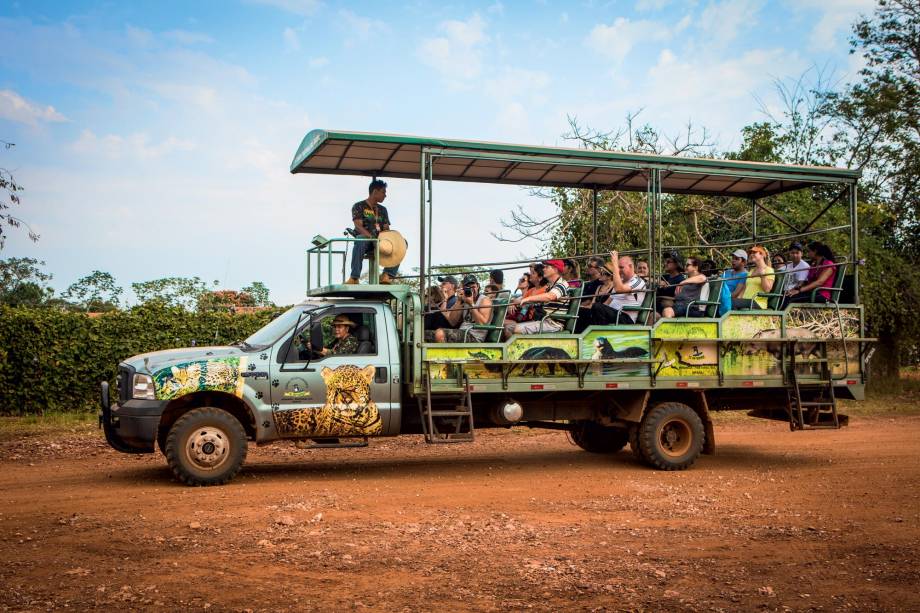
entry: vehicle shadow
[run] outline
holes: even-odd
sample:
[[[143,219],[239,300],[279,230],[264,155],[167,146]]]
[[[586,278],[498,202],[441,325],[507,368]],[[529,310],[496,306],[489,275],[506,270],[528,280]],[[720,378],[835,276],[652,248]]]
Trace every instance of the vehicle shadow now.
[[[539,479],[552,470],[601,471],[608,476],[622,478],[657,472],[636,460],[628,448],[615,454],[591,454],[573,447],[519,452],[497,453],[491,450],[484,453],[415,456],[395,455],[381,459],[378,453],[371,457],[360,457],[360,451],[348,450],[346,456],[314,455],[304,451],[304,456],[288,455],[281,459],[258,458],[245,464],[234,482],[281,482],[293,479],[315,479],[326,482],[362,480],[431,478],[446,479],[479,475]],[[774,452],[733,444],[718,448],[715,455],[703,455],[689,471],[696,473],[720,472],[724,470],[757,472],[782,469],[787,472],[805,468],[840,468],[813,454],[813,450],[792,451],[779,449]],[[149,466],[111,470],[107,482],[140,482],[146,485],[157,483],[181,485],[165,465]],[[322,450],[321,454],[335,454],[336,450]],[[671,473],[656,471],[662,475]]]

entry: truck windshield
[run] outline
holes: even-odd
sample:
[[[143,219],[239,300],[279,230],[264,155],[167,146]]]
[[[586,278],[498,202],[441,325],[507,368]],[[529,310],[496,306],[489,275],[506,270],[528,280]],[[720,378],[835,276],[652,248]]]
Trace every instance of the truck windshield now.
[[[303,313],[313,310],[318,305],[306,304],[293,307],[274,319],[239,344],[245,351],[255,351],[264,349],[272,345],[280,338],[291,330]]]

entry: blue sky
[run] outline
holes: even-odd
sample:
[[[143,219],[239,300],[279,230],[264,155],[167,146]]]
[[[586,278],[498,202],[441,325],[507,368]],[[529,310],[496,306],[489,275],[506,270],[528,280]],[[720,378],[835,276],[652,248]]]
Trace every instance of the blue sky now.
[[[350,205],[366,194],[365,178],[289,175],[288,164],[305,132],[316,127],[542,144],[563,144],[567,114],[598,130],[620,127],[627,113],[643,110],[639,118],[672,133],[691,121],[708,129],[722,149],[738,145],[740,127],[764,118],[756,98],[775,109],[772,81],[797,77],[812,66],[830,69],[838,80],[852,77],[861,65],[847,50],[851,22],[874,7],[870,0],[700,1],[639,0],[618,2],[334,2],[319,0],[230,0],[207,2],[0,2],[0,138],[18,145],[0,156],[26,189],[17,211],[42,237],[35,245],[14,230],[0,256],[45,259],[58,291],[94,269],[111,272],[121,285],[166,276],[197,276],[232,289],[262,279],[280,304],[298,300],[305,294],[305,249],[312,235],[338,236],[349,221]],[[537,254],[538,245],[500,243],[490,235],[515,204],[545,210],[547,205],[517,188],[444,183],[436,186],[434,262],[497,260]],[[394,225],[417,246],[418,183],[394,179],[387,202]],[[411,246],[406,265],[419,260]]]

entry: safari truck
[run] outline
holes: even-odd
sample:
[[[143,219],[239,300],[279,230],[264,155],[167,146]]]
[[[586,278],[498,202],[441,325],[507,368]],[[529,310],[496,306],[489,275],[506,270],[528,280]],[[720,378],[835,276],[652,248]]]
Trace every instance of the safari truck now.
[[[115,390],[102,382],[100,419],[108,444],[125,453],[152,453],[158,445],[177,479],[190,485],[222,484],[232,479],[244,463],[248,445],[291,440],[308,449],[366,446],[372,438],[414,434],[433,444],[473,441],[476,429],[522,427],[564,430],[576,446],[593,453],[613,454],[628,446],[639,461],[659,470],[683,470],[716,448],[711,414],[718,410],[745,410],[758,417],[787,420],[792,431],[839,427],[847,422],[837,411],[837,398],[863,399],[867,357],[863,307],[859,304],[856,188],[859,172],[850,170],[374,134],[315,130],[306,135],[292,162],[291,172],[419,179],[420,272],[414,285],[378,283],[379,245],[370,251],[370,283],[345,285],[345,261],[353,241],[374,239],[316,237],[307,251],[307,298],[233,346],[175,349],[130,357],[119,364]],[[652,320],[656,294],[652,283],[635,309],[636,319],[574,332],[582,288],[571,288],[566,309],[553,315],[562,326],[557,332],[501,337],[510,298],[505,291],[496,295],[483,342],[431,343],[424,339],[425,294],[439,268],[430,264],[430,221],[434,208],[433,187],[440,181],[465,181],[589,190],[593,198],[595,230],[591,252],[560,256],[582,258],[603,252],[597,244],[597,194],[606,190],[644,192],[648,203],[645,219],[630,221],[647,227],[648,245],[636,253],[648,260],[655,278],[661,273],[661,254],[674,247],[661,240],[668,194],[702,195],[751,205],[751,233],[716,246],[728,250],[753,244],[782,244],[832,231],[849,233],[849,255],[836,263],[836,275],[827,300],[816,299],[782,309],[785,274],[777,272],[767,309],[718,313],[722,279],[714,275],[708,282],[708,297],[693,305],[701,316]],[[807,225],[796,225],[772,207],[772,197],[791,190],[810,190],[820,211]],[[352,323],[357,349],[350,354],[326,354],[333,319],[344,316]],[[845,206],[850,223],[821,229],[816,225],[833,207]],[[525,266],[526,261],[459,265],[466,270]],[[770,216],[769,232],[759,229],[758,216]]]

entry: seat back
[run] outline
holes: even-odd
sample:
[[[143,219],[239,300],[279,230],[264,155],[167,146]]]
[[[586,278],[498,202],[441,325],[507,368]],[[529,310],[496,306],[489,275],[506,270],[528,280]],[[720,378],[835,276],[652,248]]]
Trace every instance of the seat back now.
[[[500,291],[499,296],[492,300],[492,317],[490,323],[490,328],[487,333],[485,338],[485,342],[492,343],[499,342],[501,339],[502,328],[510,300],[508,296],[502,297]]]
[[[788,272],[783,271],[775,273],[774,278],[774,284],[769,294],[775,294],[768,297],[767,306],[768,310],[779,310],[784,299],[783,293],[785,289],[785,285],[789,276]]]
[[[370,329],[366,326],[361,325],[355,328],[354,334],[358,342],[358,346],[356,352],[358,354],[372,354],[376,353],[373,341],[372,341]]]
[[[641,303],[639,312],[637,313],[636,324],[641,325],[648,325],[649,319],[654,308],[656,293],[653,288],[648,288],[644,293],[644,297]]]
[[[578,312],[583,292],[583,286],[579,285],[578,287],[570,287],[567,292],[569,300],[569,304],[566,314],[566,318],[564,322],[564,328],[568,333],[573,333],[577,322]]]
[[[721,277],[709,281],[709,301],[713,304],[708,304],[704,310],[704,316],[712,318],[718,316],[719,305],[724,281],[725,280]]]

